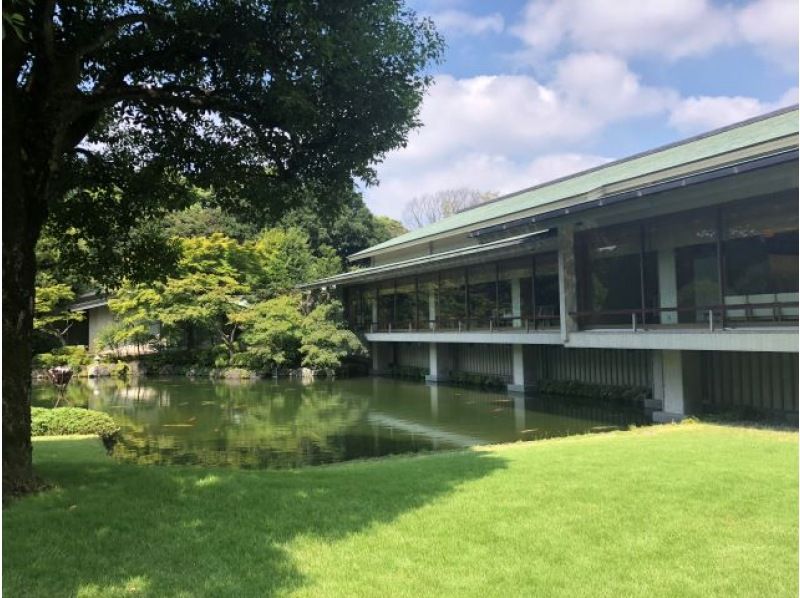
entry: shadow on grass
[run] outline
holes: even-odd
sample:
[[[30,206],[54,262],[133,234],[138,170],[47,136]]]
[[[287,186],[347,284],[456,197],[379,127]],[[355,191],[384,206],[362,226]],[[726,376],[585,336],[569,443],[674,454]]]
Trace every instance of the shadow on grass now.
[[[449,493],[461,483],[480,478],[505,466],[502,458],[492,453],[464,452],[276,472],[176,467],[148,467],[114,463],[84,441],[50,441],[39,452],[38,472],[58,488],[15,503],[4,512],[4,589],[9,595],[44,596],[67,595],[104,596],[133,593],[158,596],[185,595],[268,596],[302,586],[306,582],[284,547],[288,542],[303,536],[329,543],[377,524],[387,522]]]

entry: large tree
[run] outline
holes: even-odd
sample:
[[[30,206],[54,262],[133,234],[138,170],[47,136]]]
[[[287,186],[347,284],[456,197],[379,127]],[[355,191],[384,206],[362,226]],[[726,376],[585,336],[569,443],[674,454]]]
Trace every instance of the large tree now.
[[[71,3],[54,0],[3,0],[3,492],[24,491],[33,485],[30,434],[30,352],[36,266],[34,248],[44,226],[69,247],[63,255],[86,256],[81,262],[101,283],[112,284],[123,275],[131,279],[150,277],[165,264],[157,228],[140,225],[188,202],[187,187],[212,188],[222,207],[279,214],[308,188],[351,187],[355,178],[374,182],[374,164],[388,151],[404,144],[410,129],[417,125],[418,106],[429,80],[425,67],[440,56],[443,43],[429,20],[419,18],[399,0],[347,0],[332,2],[297,0],[248,0],[208,2],[197,0],[100,0]]]

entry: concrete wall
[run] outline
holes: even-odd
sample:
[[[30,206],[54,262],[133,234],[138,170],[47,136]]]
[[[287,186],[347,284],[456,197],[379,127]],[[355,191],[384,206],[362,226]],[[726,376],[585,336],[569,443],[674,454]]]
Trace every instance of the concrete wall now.
[[[705,352],[699,354],[702,364],[702,380],[701,385],[703,407],[712,411],[748,407],[760,410],[789,413],[798,413],[798,360],[796,355],[781,353]]]
[[[554,346],[531,347],[536,364],[536,375],[539,379],[576,381],[607,385],[617,385],[650,386],[652,382],[652,356],[650,351],[628,350],[573,349]]]
[[[113,323],[113,316],[108,307],[105,305],[87,310],[88,330],[88,342],[91,349],[95,349],[97,339],[102,330]]]
[[[427,370],[429,367],[429,343],[396,343],[395,352],[396,364],[401,366],[422,368]]]
[[[511,345],[460,344],[453,345],[456,349],[456,371],[496,376],[510,380],[512,376],[513,366]]]

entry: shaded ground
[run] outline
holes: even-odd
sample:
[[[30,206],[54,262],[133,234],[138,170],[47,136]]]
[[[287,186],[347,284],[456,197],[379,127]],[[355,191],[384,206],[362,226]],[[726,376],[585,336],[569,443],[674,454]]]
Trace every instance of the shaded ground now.
[[[488,449],[370,461],[278,472],[124,465],[108,459],[96,439],[49,439],[35,442],[37,470],[57,488],[14,503],[3,511],[3,590],[7,596],[270,596],[481,596],[542,595],[569,596],[797,596],[798,434],[695,424],[493,447]]]

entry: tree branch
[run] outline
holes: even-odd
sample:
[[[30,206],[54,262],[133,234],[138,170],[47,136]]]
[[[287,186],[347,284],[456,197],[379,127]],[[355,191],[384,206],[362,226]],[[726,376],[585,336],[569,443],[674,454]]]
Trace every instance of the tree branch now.
[[[155,15],[142,13],[135,13],[121,16],[109,21],[103,26],[99,35],[91,42],[80,47],[76,50],[75,55],[78,59],[100,48],[115,37],[120,29],[125,26],[140,23],[144,24],[157,23],[166,23],[166,19],[159,15]]]

